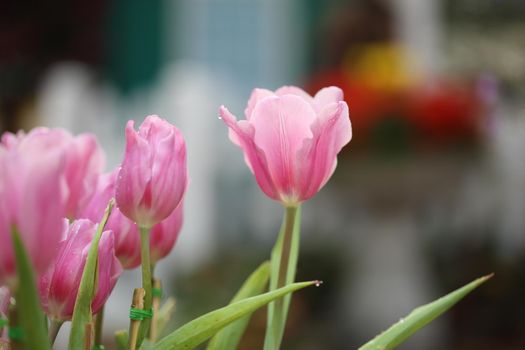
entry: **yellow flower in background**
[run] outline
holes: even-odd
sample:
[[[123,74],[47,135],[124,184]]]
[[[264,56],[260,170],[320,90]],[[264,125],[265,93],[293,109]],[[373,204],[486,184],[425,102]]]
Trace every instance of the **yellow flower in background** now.
[[[352,80],[356,80],[371,88],[380,90],[393,91],[403,90],[412,86],[421,79],[421,75],[416,63],[415,65],[412,58],[401,45],[393,43],[377,43],[375,44],[367,44],[348,52],[345,62],[345,67]]]

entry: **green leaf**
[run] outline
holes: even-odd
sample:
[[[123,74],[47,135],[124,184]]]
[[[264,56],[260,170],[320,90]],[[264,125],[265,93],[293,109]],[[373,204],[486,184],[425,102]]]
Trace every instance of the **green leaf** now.
[[[241,338],[245,331],[250,319],[250,314],[236,321],[223,329],[214,336],[208,345],[207,350],[227,350],[236,349]],[[270,275],[270,265],[269,261],[265,261],[251,274],[231,301],[230,304],[231,304],[249,297],[255,296],[263,292],[268,282]]]
[[[270,302],[287,294],[320,282],[311,280],[310,282],[295,283],[274,291],[245,299],[208,313],[184,325],[155,344],[153,350],[186,350],[193,349],[208,339],[224,327],[241,318],[252,313],[254,311]]]
[[[120,330],[115,332],[115,340],[117,347],[118,350],[127,350],[128,348],[128,338],[129,340],[128,332],[125,330]]]
[[[91,305],[94,294],[97,281],[98,261],[98,246],[104,227],[111,212],[114,202],[112,198],[106,209],[103,217],[97,228],[97,230],[90,247],[82,275],[73,313],[69,341],[69,350],[83,350],[85,342],[85,325],[92,322],[92,314]]]
[[[271,255],[271,265],[270,290],[271,291],[294,282],[299,252],[301,213],[301,207],[285,207],[285,214],[278,238]],[[291,299],[291,295],[288,295],[283,298],[269,304],[268,309],[267,325],[264,346],[264,350],[274,350],[279,349],[285,329],[288,312]],[[279,281],[279,275],[284,271],[285,276],[283,281]]]
[[[22,241],[16,229],[12,230],[12,238],[16,262],[16,266],[18,279],[18,285],[15,293],[16,301],[16,312],[18,316],[18,321],[23,333],[23,340],[24,348],[31,349],[38,349],[47,350],[51,349],[46,327],[46,319],[40,307],[33,269]]]
[[[144,339],[141,345],[140,350],[150,350],[154,347],[153,346],[152,342],[148,339]]]
[[[402,343],[417,331],[426,325],[446,311],[454,305],[464,297],[493,276],[493,274],[480,278],[430,303],[414,309],[408,316],[398,322],[366,344],[359,348],[359,350],[388,350],[393,349]]]

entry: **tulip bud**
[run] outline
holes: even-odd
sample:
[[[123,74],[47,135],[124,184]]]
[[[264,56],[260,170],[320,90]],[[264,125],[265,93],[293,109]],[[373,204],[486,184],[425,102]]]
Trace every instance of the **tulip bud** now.
[[[121,213],[119,209],[114,207],[104,228],[110,230],[114,233],[115,241],[115,254],[124,268],[129,269],[139,266],[141,261],[140,239],[137,225]],[[94,222],[100,222],[103,216],[109,200],[115,196],[115,191],[116,181],[119,169],[117,168],[111,172],[99,176],[96,191],[88,204],[83,210],[79,217],[88,219]]]
[[[183,203],[182,201],[169,217],[154,226],[153,227],[150,234],[150,256],[152,264],[154,264],[161,259],[168,255],[175,245],[181,229],[183,221]]]
[[[295,206],[315,195],[326,183],[334,172],[337,162],[337,154],[351,139],[352,134],[347,105],[344,101],[342,91],[336,87],[323,88],[313,97],[297,87],[284,86],[274,92],[263,89],[254,89],[245,111],[247,120],[237,121],[235,116],[222,105],[219,112],[221,117],[230,130],[230,140],[242,149],[247,164],[260,187],[267,196],[282,203],[286,206]]]
[[[38,286],[41,302],[44,310],[52,319],[61,320],[69,320],[72,315],[81,280],[91,243],[96,232],[97,225],[86,219],[75,220],[70,226],[64,221],[64,229],[65,239],[59,244],[59,251],[54,262],[45,274],[40,277]],[[91,305],[93,314],[97,313],[105,303],[117,281],[122,271],[120,264],[114,254],[114,237],[112,231],[104,231],[99,242],[98,255],[98,279],[94,298]]]
[[[17,230],[37,274],[44,273],[54,258],[61,236],[62,220],[65,215],[65,201],[64,188],[62,180],[65,156],[62,149],[52,149],[44,151],[47,139],[38,133],[30,137],[20,139],[8,146],[0,142],[0,277],[0,285],[5,283],[12,287],[16,286],[15,274],[16,270],[11,234],[12,228]]]
[[[121,212],[140,226],[149,228],[168,217],[182,200],[187,185],[186,148],[182,134],[176,127],[156,116],[148,116],[141,125],[138,131],[134,131],[134,121],[129,121],[126,127],[126,148],[124,160],[118,176],[116,188],[116,203]]]

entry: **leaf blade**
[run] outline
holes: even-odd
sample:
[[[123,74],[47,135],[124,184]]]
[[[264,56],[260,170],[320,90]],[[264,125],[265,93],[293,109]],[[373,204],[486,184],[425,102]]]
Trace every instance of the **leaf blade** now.
[[[213,311],[202,316],[184,325],[155,344],[153,350],[186,350],[194,348],[208,339],[221,329],[233,322],[249,314],[270,302],[287,294],[312,285],[320,283],[317,281],[311,281],[309,282],[295,283],[271,292],[241,300],[235,303]]]
[[[361,350],[388,350],[393,349],[405,341],[418,330],[423,327],[442,314],[475,289],[485,282],[493,276],[492,274],[477,279],[470,283],[432,302],[419,307],[413,310],[410,314],[370,341],[358,349]]]
[[[111,212],[114,202],[113,198],[108,204],[103,217],[97,228],[96,233],[92,241],[84,267],[71,322],[71,328],[69,340],[69,350],[83,350],[85,342],[85,325],[92,322],[92,317],[91,304],[95,289],[98,260],[98,246],[105,225]]]
[[[216,334],[212,339],[208,345],[207,350],[225,350],[236,349],[247,327],[251,317],[251,315],[247,315],[227,326]],[[231,301],[230,304],[262,293],[269,280],[270,274],[270,261],[265,261],[248,277]]]
[[[17,303],[16,310],[18,317],[18,321],[24,333],[22,342],[30,349],[36,349],[49,350],[51,347],[46,328],[46,318],[40,307],[35,280],[35,276],[33,271],[32,266],[22,241],[16,229],[13,229],[12,234],[13,247],[15,255],[18,280],[18,287],[15,294]]]

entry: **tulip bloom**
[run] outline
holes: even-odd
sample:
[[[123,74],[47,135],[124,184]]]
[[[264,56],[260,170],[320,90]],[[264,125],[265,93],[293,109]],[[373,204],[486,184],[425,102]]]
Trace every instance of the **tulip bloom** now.
[[[27,135],[21,131],[17,134],[5,133],[2,137],[2,143],[6,148],[11,149],[15,148],[35,138],[41,139],[41,153],[48,152],[52,150],[61,150],[65,154],[64,159],[64,165],[63,178],[67,188],[66,195],[66,216],[70,218],[76,218],[80,208],[86,205],[95,189],[97,178],[103,168],[105,160],[105,156],[94,135],[88,134],[82,134],[74,136],[66,130],[57,128],[51,129],[41,127],[31,130]]]
[[[115,254],[124,268],[129,269],[136,267],[140,264],[141,260],[140,253],[140,238],[137,225],[121,213],[119,209],[114,206],[104,229],[113,231],[115,239]],[[118,168],[109,173],[104,174],[99,177],[96,190],[91,200],[81,213],[79,217],[88,219],[97,223],[101,221],[109,200],[115,196],[115,191],[116,181],[119,170]]]
[[[149,228],[168,217],[182,200],[187,184],[186,153],[185,142],[181,133],[176,127],[156,116],[148,116],[141,125],[138,131],[134,131],[134,121],[129,121],[126,127],[126,148],[124,160],[117,180],[116,191],[116,203],[121,212],[140,226]]]
[[[169,217],[154,226],[153,227],[150,234],[150,252],[152,265],[161,259],[168,255],[175,245],[181,229],[183,221],[183,203],[182,201]]]
[[[92,240],[95,234],[97,225],[86,219],[81,219],[73,222],[70,226],[64,220],[64,229],[65,239],[59,244],[59,251],[54,262],[43,276],[39,280],[38,287],[42,305],[46,313],[54,320],[69,320],[72,315],[82,275]],[[97,287],[92,304],[92,311],[95,315],[105,303],[115,285],[122,270],[119,262],[114,253],[114,237],[112,231],[107,231],[102,234],[99,244],[98,259],[98,278]]]
[[[272,199],[282,202],[286,206],[295,206],[315,195],[326,183],[334,172],[337,162],[337,154],[351,139],[352,135],[348,106],[344,101],[341,89],[334,87],[323,88],[313,97],[297,87],[284,86],[274,92],[263,89],[254,89],[245,110],[246,120],[239,121],[222,105],[219,112],[222,119],[229,128],[230,139],[243,150],[245,161],[250,169],[263,192]]]
[[[43,135],[34,135],[9,146],[0,142],[0,277],[0,285],[7,284],[12,288],[16,287],[15,271],[16,267],[11,236],[11,230],[16,227],[37,275],[45,272],[54,258],[61,236],[62,220],[65,215],[65,194],[62,180],[63,176],[65,155],[62,149],[51,149],[43,152],[48,141]]]

